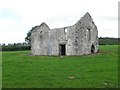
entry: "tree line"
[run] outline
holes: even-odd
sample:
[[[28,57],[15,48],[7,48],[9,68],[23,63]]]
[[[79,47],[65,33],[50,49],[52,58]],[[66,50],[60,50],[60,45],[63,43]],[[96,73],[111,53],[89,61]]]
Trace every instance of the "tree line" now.
[[[0,51],[17,51],[30,50],[31,48],[30,43],[29,45],[30,41],[29,43],[17,43],[9,44],[5,45],[7,44],[3,44],[1,45],[0,43],[0,48],[1,46]],[[112,38],[104,37],[100,37],[99,40],[99,45],[116,45],[120,44],[120,38]]]
[[[13,44],[7,44],[9,45],[3,44],[1,45],[0,43],[0,48],[1,46],[0,51],[17,51],[30,50],[31,48],[29,44],[27,43],[15,43]]]
[[[120,44],[120,38],[114,38],[104,37],[100,37],[99,40],[99,45],[115,45]]]

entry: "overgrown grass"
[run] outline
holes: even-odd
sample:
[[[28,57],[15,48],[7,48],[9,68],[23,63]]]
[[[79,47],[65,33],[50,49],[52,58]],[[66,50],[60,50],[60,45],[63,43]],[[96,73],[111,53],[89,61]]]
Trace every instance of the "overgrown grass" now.
[[[66,56],[62,57],[56,56],[29,56],[29,52],[31,51],[21,51],[7,52],[3,52],[3,88],[104,88],[108,87],[110,88],[114,88],[118,87],[118,46],[116,45],[103,45],[101,46],[100,47],[100,54],[84,56],[72,56],[68,57]]]

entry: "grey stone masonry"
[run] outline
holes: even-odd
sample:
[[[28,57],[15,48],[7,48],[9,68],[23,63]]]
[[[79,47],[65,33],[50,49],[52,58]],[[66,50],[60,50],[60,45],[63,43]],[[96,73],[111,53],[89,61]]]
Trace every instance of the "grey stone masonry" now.
[[[79,21],[72,26],[64,27],[60,28],[50,29],[47,24],[43,22],[41,25],[37,26],[36,25],[32,31],[31,36],[31,54],[34,55],[85,55],[93,53],[97,53],[99,48],[98,37],[98,31],[96,26],[91,17],[89,13],[86,13]]]

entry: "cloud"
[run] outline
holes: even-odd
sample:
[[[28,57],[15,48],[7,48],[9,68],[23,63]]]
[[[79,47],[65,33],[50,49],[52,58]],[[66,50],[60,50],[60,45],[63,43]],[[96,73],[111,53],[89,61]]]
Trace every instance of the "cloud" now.
[[[117,13],[118,9],[117,4],[118,6],[118,0],[0,0],[0,43],[4,42],[5,43],[20,42],[24,42],[24,38],[25,38],[28,31],[33,27],[37,25],[39,25],[43,22],[46,22],[50,28],[54,28],[67,26],[75,24],[86,12],[89,12],[98,28],[99,34],[99,36],[106,36],[104,37],[111,36],[111,35],[116,37],[117,31]],[[108,34],[107,29],[111,29],[111,32],[116,32],[114,33]],[[6,36],[6,32],[9,37],[7,39]]]
[[[100,18],[105,20],[112,21],[117,21],[118,19],[118,17],[116,16],[103,16]]]
[[[0,9],[0,18],[3,19],[7,19],[18,20],[19,18],[19,17],[16,12],[10,9],[9,9],[4,8]]]

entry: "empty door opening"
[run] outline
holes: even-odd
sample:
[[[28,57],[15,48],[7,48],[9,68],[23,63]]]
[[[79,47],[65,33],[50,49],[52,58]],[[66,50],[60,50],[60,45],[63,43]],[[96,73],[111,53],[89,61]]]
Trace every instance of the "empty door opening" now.
[[[95,46],[93,45],[91,45],[91,53],[95,53]]]
[[[59,47],[59,55],[66,55],[66,49],[65,44],[60,44]]]

